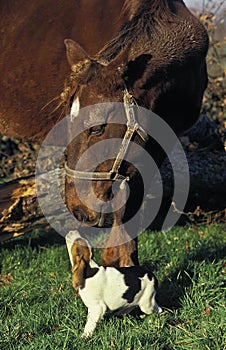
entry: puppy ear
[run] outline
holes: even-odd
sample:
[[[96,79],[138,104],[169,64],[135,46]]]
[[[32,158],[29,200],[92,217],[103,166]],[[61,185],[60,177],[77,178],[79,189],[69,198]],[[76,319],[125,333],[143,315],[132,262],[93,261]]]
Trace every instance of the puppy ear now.
[[[84,270],[86,266],[86,264],[85,260],[81,257],[82,258],[74,259],[74,261],[72,269],[72,285],[75,290],[80,289],[78,288],[83,288],[85,283],[84,276]]]
[[[72,261],[73,262],[72,267],[72,285],[74,289],[76,289],[83,288],[85,284],[85,280],[84,276],[85,272],[85,269],[90,260],[91,256],[90,248],[88,246],[85,240],[81,239],[77,239],[73,244],[71,249]]]

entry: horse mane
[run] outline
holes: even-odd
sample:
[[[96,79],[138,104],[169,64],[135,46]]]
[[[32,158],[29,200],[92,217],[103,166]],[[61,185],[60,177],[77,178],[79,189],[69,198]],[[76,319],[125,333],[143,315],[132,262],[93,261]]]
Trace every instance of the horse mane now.
[[[134,16],[134,15],[138,14],[143,11],[147,9],[152,13],[153,13],[159,10],[164,10],[166,5],[168,5],[168,0],[126,0],[123,7],[122,13],[125,14],[129,15],[129,16],[130,21]]]
[[[53,102],[58,102],[55,107],[56,108],[52,109],[51,114],[55,113],[57,110],[61,108],[61,112],[60,117],[61,119],[61,116],[66,114],[66,115],[70,113],[70,108],[74,97],[78,95],[80,90],[80,86],[89,80],[89,78],[95,70],[95,65],[94,61],[88,61],[86,62],[80,62],[76,65],[75,65],[70,74],[65,81],[64,86],[64,88],[60,95],[55,98],[51,101],[45,106],[43,108],[47,107],[47,106]]]
[[[98,59],[108,62],[112,61],[118,54],[122,50],[128,45],[136,40],[138,36],[143,36],[145,35],[150,38],[156,23],[165,23],[166,19],[170,16],[175,16],[175,7],[172,0],[126,0],[123,7],[122,15],[126,15],[130,18],[124,24],[114,38],[106,44],[98,54]],[[183,3],[183,0],[173,0],[177,2]]]

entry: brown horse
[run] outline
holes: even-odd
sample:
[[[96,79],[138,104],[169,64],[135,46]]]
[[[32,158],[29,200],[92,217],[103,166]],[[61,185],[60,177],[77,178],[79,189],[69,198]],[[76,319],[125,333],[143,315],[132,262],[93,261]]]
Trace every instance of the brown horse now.
[[[42,139],[53,126],[59,117],[59,113],[54,115],[49,113],[52,109],[52,105],[43,109],[52,99],[58,96],[63,87],[63,83],[69,71],[65,55],[64,39],[70,37],[79,41],[82,46],[92,54],[98,52],[116,33],[127,18],[123,14],[120,18],[124,0],[94,0],[90,1],[82,0],[42,0],[38,1],[20,0],[22,1],[13,0],[9,1],[0,1],[0,12],[1,16],[0,27],[0,47],[1,51],[0,62],[0,74],[1,78],[0,89],[0,132],[14,138]]]
[[[3,86],[1,104],[1,130],[14,136],[42,138],[56,122],[58,114],[48,113],[48,108],[41,108],[59,92],[61,81],[66,73],[61,42],[67,36],[79,41],[83,48],[72,40],[65,40],[67,56],[72,72],[61,95],[63,103],[76,114],[80,108],[103,102],[125,102],[125,111],[122,116],[123,124],[113,124],[115,112],[110,109],[105,111],[107,121],[98,118],[98,110],[96,110],[96,124],[83,131],[69,144],[68,151],[66,188],[66,199],[69,210],[80,222],[89,226],[105,226],[105,215],[101,211],[101,206],[96,210],[91,209],[81,201],[74,184],[74,178],[79,178],[81,190],[88,199],[90,194],[86,189],[86,176],[93,182],[93,190],[99,200],[106,203],[112,199],[113,193],[112,187],[116,179],[129,179],[130,195],[126,205],[117,210],[113,211],[112,228],[107,247],[103,254],[103,265],[124,266],[138,263],[136,240],[131,240],[125,224],[136,212],[142,202],[142,179],[136,168],[131,164],[125,161],[117,163],[115,159],[108,160],[98,165],[93,176],[74,171],[77,162],[86,150],[100,141],[118,138],[125,139],[128,129],[126,106],[133,100],[140,106],[150,109],[166,121],[177,135],[191,126],[197,119],[200,111],[203,93],[207,85],[207,77],[205,59],[208,47],[207,33],[201,24],[187,9],[182,0],[146,0],[102,1],[98,0],[88,4],[84,1],[46,1],[44,6],[41,1],[31,4],[25,0],[22,7],[16,3],[11,7],[13,0],[7,5],[1,3],[1,10],[7,14],[3,22],[4,31],[9,30],[3,43],[3,64],[0,70],[3,77]],[[160,146],[139,126],[135,128],[134,124],[130,139],[147,150],[154,158],[158,166],[162,163],[165,155]],[[116,195],[116,203],[123,200],[124,192],[119,189]],[[87,115],[87,123],[91,116]]]

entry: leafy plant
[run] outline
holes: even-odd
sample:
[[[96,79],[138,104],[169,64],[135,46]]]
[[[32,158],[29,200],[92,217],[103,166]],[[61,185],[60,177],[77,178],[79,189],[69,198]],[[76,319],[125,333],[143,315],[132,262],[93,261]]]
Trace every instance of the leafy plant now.
[[[226,123],[226,38],[225,33],[226,25],[225,21],[226,15],[226,10],[223,6],[226,1],[203,0],[202,12],[197,12],[197,15],[205,26],[208,32],[210,45],[207,59],[207,63],[209,82],[204,98],[202,114],[206,115],[218,123],[221,133],[225,133]]]

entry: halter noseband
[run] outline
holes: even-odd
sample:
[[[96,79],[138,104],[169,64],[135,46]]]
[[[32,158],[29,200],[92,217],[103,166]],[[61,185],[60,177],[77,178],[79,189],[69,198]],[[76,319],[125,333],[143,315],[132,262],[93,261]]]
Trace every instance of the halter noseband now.
[[[122,162],[126,154],[131,140],[134,133],[137,132],[145,143],[148,139],[148,135],[144,129],[139,125],[135,118],[134,108],[135,102],[133,96],[125,89],[123,99],[127,122],[127,128],[118,153],[111,170],[108,172],[93,172],[73,170],[65,162],[65,167],[66,175],[74,179],[85,180],[109,180],[113,181],[118,180],[129,181],[130,177],[119,174],[119,170]]]

